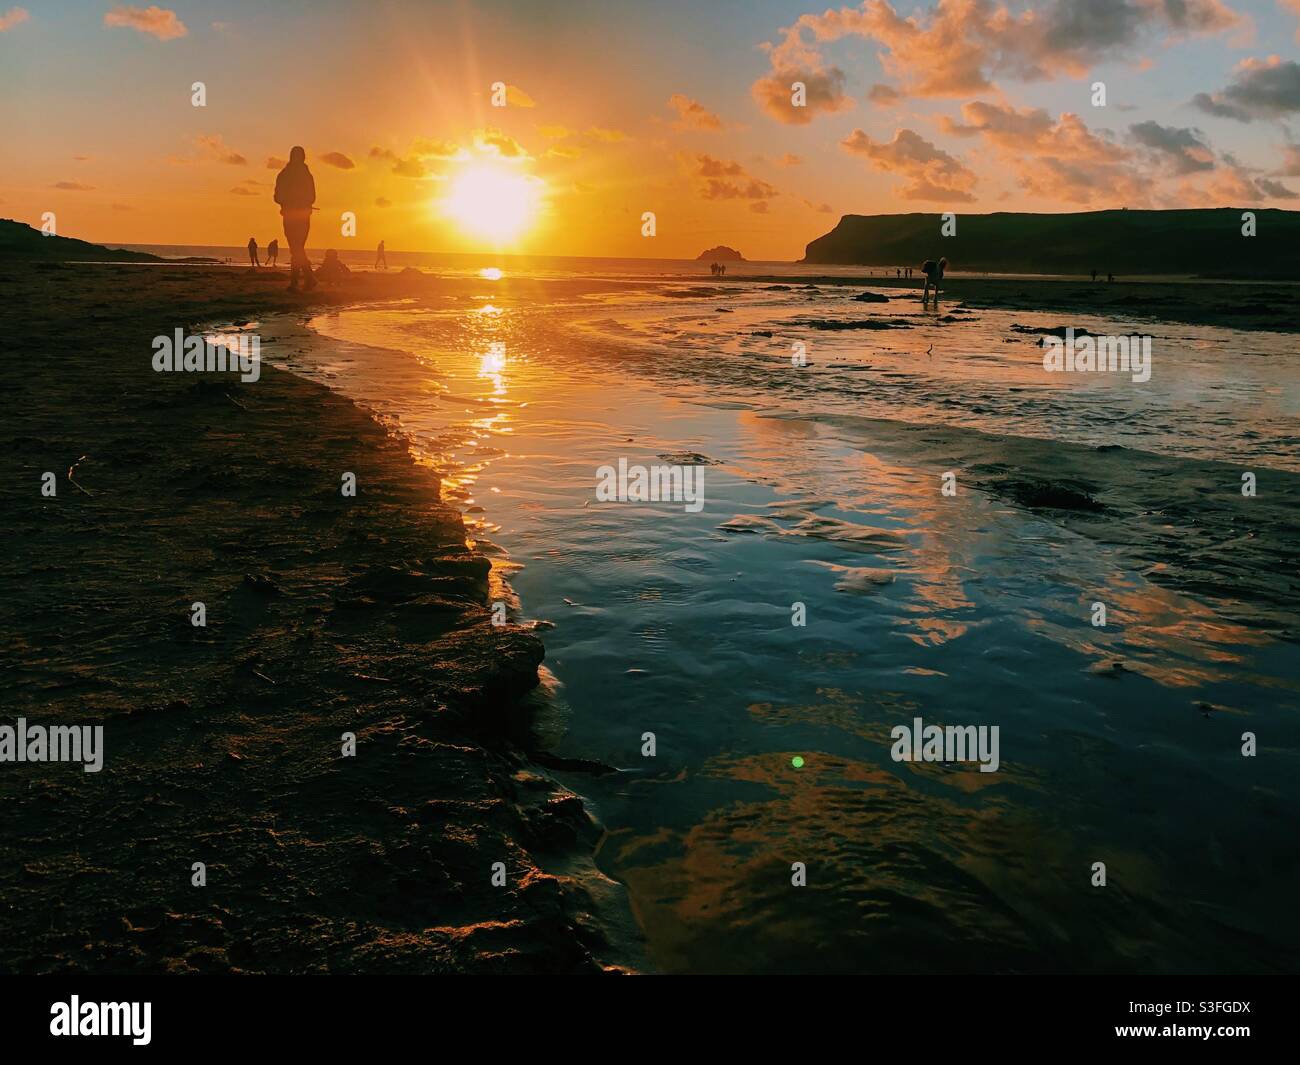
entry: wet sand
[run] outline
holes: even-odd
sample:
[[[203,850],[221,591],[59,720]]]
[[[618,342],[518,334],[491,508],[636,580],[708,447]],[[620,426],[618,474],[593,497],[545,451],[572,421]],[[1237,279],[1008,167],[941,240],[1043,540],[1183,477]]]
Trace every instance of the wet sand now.
[[[4,559],[0,572],[0,655],[7,691],[4,723],[104,725],[104,769],[86,774],[80,764],[23,763],[0,766],[0,970],[11,972],[588,972],[634,961],[635,946],[611,944],[623,919],[621,893],[594,871],[589,855],[599,832],[577,797],[538,770],[521,744],[543,647],[530,632],[490,623],[486,558],[468,549],[459,513],[440,502],[438,478],[363,412],[320,386],[267,367],[255,384],[230,375],[153,373],[151,338],[211,321],[308,306],[281,290],[285,279],[225,269],[0,264],[0,327],[5,338]],[[425,279],[379,278],[389,295]],[[41,497],[42,472],[56,473],[57,496]],[[341,496],[343,473],[356,473],[357,497]],[[191,625],[192,603],[205,603],[207,627]],[[194,862],[206,863],[207,886],[192,886]],[[506,886],[492,886],[492,862],[506,865]],[[341,757],[344,733],[356,735],[356,757]],[[327,291],[312,306],[342,300]]]
[[[548,659],[547,743],[562,755],[619,767],[617,772],[566,780],[601,812],[600,866],[627,886],[655,968],[667,971],[1255,971],[1287,967],[1299,941],[1285,901],[1293,848],[1271,828],[1292,817],[1295,597],[1295,508],[1300,488],[1285,424],[1264,416],[1288,369],[1285,336],[1207,333],[1189,344],[1178,329],[1162,353],[1160,384],[1252,398],[1224,409],[1252,412],[1238,427],[1180,394],[1176,423],[1144,413],[1161,395],[1104,388],[1085,401],[1075,391],[1016,392],[1042,371],[1034,333],[996,352],[1008,311],[958,328],[916,317],[892,334],[902,351],[815,348],[810,378],[744,338],[770,326],[773,351],[789,341],[784,318],[814,301],[828,315],[852,314],[851,293],[789,289],[774,302],[739,284],[729,299],[688,282],[668,301],[646,287],[581,306],[541,305],[489,291],[456,307],[376,307],[316,315],[306,330],[266,321],[278,362],[340,390],[412,434],[517,592],[521,615],[544,620]],[[599,505],[591,475],[600,464],[690,452],[709,458],[707,504],[697,516],[677,506]],[[992,776],[950,766],[901,768],[888,758],[890,726],[914,717],[1001,723],[1006,771]],[[980,408],[1009,385],[1002,424],[1023,433],[1037,409],[1049,412],[1037,439],[957,426],[943,399]],[[847,370],[868,360],[901,421],[837,412],[868,409]],[[1121,889],[1102,901],[1079,871],[1105,856]],[[1256,763],[1240,757],[1241,730],[1269,736],[1270,751]],[[789,861],[808,858],[812,891],[789,888]],[[786,611],[791,598],[806,604],[808,627],[792,629]],[[1229,355],[1241,344],[1260,351],[1252,373]],[[915,355],[951,328],[953,335],[932,361]],[[1105,632],[1088,622],[1097,599],[1111,610]],[[957,497],[939,496],[944,470],[958,472]],[[1260,495],[1241,495],[1242,470],[1258,474]],[[1137,449],[1167,437],[1181,443],[1164,455]],[[977,364],[953,358],[964,347],[991,352]],[[1261,437],[1251,462],[1241,446],[1247,428]],[[645,731],[659,738],[653,759],[637,749]],[[1034,330],[1061,320],[1024,314]]]
[[[994,308],[1154,320],[1236,328],[1292,332],[1300,331],[1300,287],[1293,283],[1260,281],[1238,282],[1120,278],[1115,281],[1057,278],[994,278],[957,272],[944,279],[940,306],[962,303],[971,308]],[[866,285],[904,291],[919,298],[924,279],[899,279],[865,267],[860,276],[851,278],[840,274],[799,277],[797,283],[829,286]],[[745,278],[746,282],[790,283],[789,277],[776,275]]]
[[[0,265],[5,337],[35,361],[6,360],[11,409],[4,516],[11,549],[0,572],[0,616],[14,717],[106,725],[106,770],[84,775],[78,766],[0,766],[0,795],[15,813],[0,831],[4,971],[598,971],[608,965],[716,970],[764,957],[791,969],[861,969],[863,942],[813,964],[783,937],[782,910],[736,890],[735,847],[752,849],[765,879],[774,840],[821,840],[826,816],[850,812],[849,850],[881,837],[877,816],[913,815],[896,842],[914,849],[939,814],[856,749],[791,778],[762,743],[708,754],[690,784],[764,785],[780,796],[767,814],[725,803],[689,836],[688,861],[654,868],[672,835],[660,790],[682,775],[634,781],[627,800],[641,831],[601,833],[574,791],[614,807],[623,777],[586,775],[592,753],[622,766],[625,759],[591,740],[539,751],[530,719],[542,647],[527,628],[490,626],[488,561],[465,543],[468,496],[412,462],[406,445],[337,394],[266,366],[256,385],[148,372],[149,338],[187,324],[244,323],[272,314],[400,298],[471,312],[489,300],[508,310],[627,288],[611,279],[485,281],[362,273],[310,302],[279,291],[284,281],[235,269],[45,266],[24,274]],[[849,447],[904,460],[910,471],[962,470],[962,487],[1103,542],[1156,582],[1213,602],[1218,614],[1293,646],[1296,474],[1259,468],[1260,497],[1242,499],[1233,465],[826,413],[813,419]],[[1143,933],[1144,909],[1089,953],[1054,955],[1014,921],[971,940],[1012,942],[1003,954],[953,955],[952,937],[1001,890],[953,888],[963,902],[917,939],[891,932],[917,969],[1112,968]],[[1010,821],[978,860],[1011,899],[1034,898],[1005,860],[1015,838],[1042,838],[1064,886],[1076,857],[1064,834]],[[1068,282],[980,280],[961,297],[1068,310]],[[637,282],[662,293],[686,280],[724,308],[730,293],[807,278],[679,279]],[[767,730],[828,716],[771,700],[739,708]],[[1149,312],[1171,320],[1201,321],[1207,286],[1168,286],[1175,303]],[[595,870],[599,866],[629,883],[641,922],[664,943],[644,965],[623,892]],[[880,903],[892,915],[912,882],[936,879],[934,867],[901,872]],[[864,869],[891,869],[889,855],[860,855],[841,876],[851,900]],[[877,809],[842,791],[840,777],[899,793]],[[806,428],[798,420],[762,417],[780,453]],[[563,350],[565,342],[525,331],[509,351]],[[1248,937],[1224,969],[1247,969],[1263,948]],[[1203,968],[1201,953],[1169,953],[1156,968]],[[688,366],[692,396],[709,390],[708,365]],[[825,925],[843,926],[842,897],[825,896]],[[829,716],[861,732],[855,698]],[[39,498],[40,472],[58,472],[59,497]],[[627,372],[623,351],[579,354]],[[701,945],[675,947],[679,929],[698,922]],[[208,629],[189,626],[191,601],[207,602]],[[358,758],[338,757],[342,732],[357,733]],[[357,473],[358,498],[339,496],[341,472]],[[509,887],[491,888],[490,864],[506,861]],[[192,862],[208,862],[208,887],[190,886]],[[818,283],[883,286],[887,279],[834,277]],[[661,362],[649,355],[634,372],[656,382]],[[826,740],[790,735],[795,751]],[[891,957],[887,941],[870,939],[869,950]],[[660,687],[656,702],[689,706]],[[686,891],[679,866],[701,883]]]

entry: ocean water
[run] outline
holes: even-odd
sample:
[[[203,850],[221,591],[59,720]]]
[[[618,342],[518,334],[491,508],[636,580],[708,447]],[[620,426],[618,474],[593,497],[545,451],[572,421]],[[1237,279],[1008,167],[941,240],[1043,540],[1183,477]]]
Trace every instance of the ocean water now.
[[[383,304],[260,324],[264,358],[356,398],[438,469],[476,544],[494,561],[494,592],[517,622],[538,625],[548,653],[537,701],[539,742],[558,755],[607,764],[608,774],[560,773],[606,828],[597,863],[625,886],[653,967],[667,971],[1286,971],[1300,959],[1295,822],[1300,671],[1295,644],[1229,619],[1214,600],[1169,589],[1114,546],[976,490],[942,495],[939,469],[852,422],[858,414],[959,434],[982,430],[1038,439],[1048,457],[1060,441],[1299,471],[1295,342],[1286,336],[1169,324],[1070,319],[1096,332],[1153,334],[1153,377],[1045,375],[1034,329],[1065,324],[1061,315],[962,309],[959,299],[923,315],[914,298],[865,303],[799,280],[728,287],[606,272],[555,276],[544,299],[489,280],[454,297]],[[894,761],[892,729],[922,723],[998,727],[999,765]],[[702,463],[703,502],[604,502],[596,495],[599,468],[627,464]],[[1241,757],[1242,731],[1259,734],[1260,756]],[[824,323],[869,320],[881,328],[827,329]],[[1090,624],[1095,601],[1108,604],[1106,627]],[[1106,887],[1093,886],[1096,862],[1106,864]],[[800,342],[809,365],[790,364]]]

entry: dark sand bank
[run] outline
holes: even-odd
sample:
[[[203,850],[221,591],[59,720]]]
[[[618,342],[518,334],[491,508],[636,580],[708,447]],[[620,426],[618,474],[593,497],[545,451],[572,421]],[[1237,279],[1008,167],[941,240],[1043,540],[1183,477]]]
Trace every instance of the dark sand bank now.
[[[1114,282],[1043,278],[994,278],[955,274],[945,277],[940,305],[1050,312],[1127,319],[1147,319],[1232,328],[1300,332],[1300,286],[1291,283],[1262,281],[1246,283],[1120,279]],[[834,288],[866,286],[878,290],[892,290],[896,298],[920,301],[923,278],[899,279],[892,276],[873,276],[867,267],[859,278],[831,275],[799,278],[800,283]],[[790,278],[776,274],[727,283],[768,283],[786,281]]]
[[[589,858],[598,831],[577,797],[542,775],[525,754],[526,701],[544,651],[532,633],[490,624],[486,559],[467,550],[460,514],[439,501],[438,479],[356,407],[319,386],[266,367],[255,384],[230,375],[153,373],[150,363],[154,335],[308,305],[282,290],[285,278],[222,269],[0,264],[0,322],[9,352],[0,374],[6,399],[0,640],[6,698],[0,724],[104,725],[104,770],[86,774],[78,764],[0,764],[0,971],[587,972],[629,959],[609,943],[624,920],[621,895],[593,871]],[[390,296],[427,278],[371,278],[311,305],[354,299],[359,288]],[[40,496],[41,473],[57,474],[57,497]],[[340,757],[343,732],[356,733],[357,757]],[[357,498],[341,497],[342,473],[356,473]],[[207,887],[191,886],[193,862],[207,863]],[[493,888],[491,864],[505,862],[509,885]],[[190,625],[193,602],[206,604],[207,628]]]

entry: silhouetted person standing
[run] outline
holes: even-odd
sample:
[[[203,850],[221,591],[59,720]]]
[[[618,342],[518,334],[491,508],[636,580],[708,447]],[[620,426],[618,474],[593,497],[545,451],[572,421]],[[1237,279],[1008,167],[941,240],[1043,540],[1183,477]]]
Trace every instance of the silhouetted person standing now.
[[[386,270],[387,266],[385,246],[385,242],[381,240],[378,245],[375,265],[375,269],[380,269],[381,267]]]
[[[259,266],[258,255],[258,247],[255,238],[250,238],[247,247],[251,265],[255,268]]]
[[[266,250],[266,259],[264,265],[271,267],[277,266],[278,250],[278,239],[272,239],[269,243]]]
[[[1093,282],[1096,282],[1098,274],[1098,272],[1095,268],[1091,272],[1091,278]]]
[[[317,285],[304,247],[310,228],[310,218],[316,196],[314,180],[305,162],[305,149],[296,145],[291,151],[289,163],[277,175],[274,197],[275,202],[280,205],[284,228],[291,255],[291,275],[289,291],[297,291],[300,271],[304,277],[304,288],[309,291]]]

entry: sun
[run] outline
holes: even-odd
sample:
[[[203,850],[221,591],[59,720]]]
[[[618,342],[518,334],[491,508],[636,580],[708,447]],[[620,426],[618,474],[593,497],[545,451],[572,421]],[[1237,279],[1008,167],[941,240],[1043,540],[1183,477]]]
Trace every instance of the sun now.
[[[480,163],[467,167],[454,178],[441,204],[442,210],[466,235],[487,239],[499,245],[517,240],[534,222],[539,211],[543,186],[540,179],[519,173],[501,164]]]

